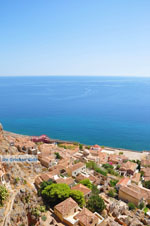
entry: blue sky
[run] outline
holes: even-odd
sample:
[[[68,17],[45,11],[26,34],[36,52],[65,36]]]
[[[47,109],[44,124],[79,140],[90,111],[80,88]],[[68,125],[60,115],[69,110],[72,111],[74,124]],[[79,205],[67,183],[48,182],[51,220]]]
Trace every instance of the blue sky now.
[[[24,0],[4,0],[0,2],[0,75],[123,75],[150,76],[150,0]]]

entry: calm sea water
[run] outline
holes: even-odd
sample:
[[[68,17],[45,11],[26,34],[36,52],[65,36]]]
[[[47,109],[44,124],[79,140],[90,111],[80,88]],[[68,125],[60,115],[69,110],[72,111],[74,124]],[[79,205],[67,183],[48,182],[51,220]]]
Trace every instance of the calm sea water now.
[[[76,141],[88,144],[97,144],[116,147],[126,148],[136,150],[150,150],[150,78],[107,77],[64,77],[0,77],[0,122],[2,122],[4,129],[18,133],[32,135],[46,134],[52,138]]]

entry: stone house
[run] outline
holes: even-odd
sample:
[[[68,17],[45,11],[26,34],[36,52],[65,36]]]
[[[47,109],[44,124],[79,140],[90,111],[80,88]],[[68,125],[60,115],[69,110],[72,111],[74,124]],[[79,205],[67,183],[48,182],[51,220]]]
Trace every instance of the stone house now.
[[[103,226],[105,225],[104,220],[104,218],[102,216],[95,212],[96,213],[93,213],[89,210],[87,208],[83,208],[74,218],[78,220],[79,221],[79,225],[82,226]]]
[[[131,179],[131,182],[136,184],[139,185],[140,183],[141,174],[139,173],[135,173]]]
[[[123,163],[122,164],[119,170],[121,174],[122,175],[126,176],[127,175],[133,175],[134,174],[136,170],[138,165],[136,163],[128,161],[129,162]]]
[[[96,213],[93,213],[87,209],[85,208],[84,208],[81,210],[78,205],[72,198],[69,198],[64,201],[60,203],[54,207],[54,213],[65,225],[72,226],[104,226],[104,219],[102,216],[95,212]]]
[[[75,190],[77,190],[82,192],[84,196],[85,200],[86,200],[90,197],[92,192],[91,189],[90,189],[87,187],[81,184],[78,184],[74,186],[70,189]]]
[[[131,187],[127,186],[122,186],[121,188],[120,186],[119,192],[119,196],[118,194],[119,199],[120,199],[126,202],[131,202],[135,204],[137,207],[141,202],[145,201],[143,195],[136,190]]]
[[[126,186],[130,184],[131,182],[130,178],[126,177],[124,178],[123,178],[119,181],[118,182],[116,185],[116,188],[119,189],[123,186]]]
[[[41,165],[45,166],[45,167],[49,168],[57,164],[57,163],[54,157],[50,156],[46,157],[39,158]]]
[[[69,198],[64,201],[58,204],[54,207],[54,213],[61,221],[70,226],[76,226],[78,224],[78,220],[75,220],[73,217],[74,215],[78,213],[80,209],[78,205],[72,198]]]
[[[70,165],[67,169],[67,172],[69,176],[75,177],[82,172],[85,173],[86,171],[86,167],[85,163],[80,162],[75,164],[71,166]]]
[[[74,186],[75,184],[75,182],[73,178],[72,177],[68,177],[64,178],[61,177],[56,180],[57,185],[58,183],[62,183],[67,184],[70,188]]]

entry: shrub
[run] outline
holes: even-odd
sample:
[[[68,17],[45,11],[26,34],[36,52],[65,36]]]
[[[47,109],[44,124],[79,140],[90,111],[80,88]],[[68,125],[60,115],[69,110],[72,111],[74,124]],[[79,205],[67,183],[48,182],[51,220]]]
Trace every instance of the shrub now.
[[[143,211],[144,211],[145,215],[147,213],[149,209],[146,207],[145,207]]]
[[[108,193],[108,196],[111,197],[115,197],[115,193],[113,189],[110,189]]]
[[[92,184],[89,179],[84,179],[79,182],[79,183],[84,185],[90,189],[92,189]]]
[[[57,159],[62,159],[62,158],[58,152],[55,152],[56,158]]]
[[[129,210],[134,210],[136,207],[134,203],[130,202],[128,204]]]
[[[45,206],[40,206],[39,209],[41,212],[45,212],[46,210]]]
[[[118,164],[116,167],[117,170],[120,169],[120,165]]]
[[[105,171],[98,167],[96,163],[92,161],[90,161],[86,163],[86,167],[94,170],[98,173],[103,174],[101,175],[107,176],[107,171]]]
[[[107,163],[105,164],[103,164],[102,167],[104,167],[106,169],[113,169],[114,168],[111,164]]]
[[[0,186],[0,206],[3,206],[4,201],[5,201],[8,196],[8,192],[5,186],[1,185]]]
[[[138,207],[138,208],[142,210],[143,209],[145,205],[144,202],[141,202]]]
[[[143,184],[144,187],[148,189],[150,189],[150,181],[144,181]]]
[[[82,150],[83,150],[83,144],[79,144],[79,149]]]
[[[20,178],[18,177],[14,179],[14,184],[18,184],[18,183],[20,180]]]
[[[94,195],[90,197],[87,203],[87,207],[90,211],[95,212],[101,213],[105,208],[105,204],[102,198],[98,195]]]
[[[40,218],[44,221],[46,221],[47,217],[44,215]]]
[[[111,187],[115,187],[118,182],[118,180],[110,180],[110,185]]]

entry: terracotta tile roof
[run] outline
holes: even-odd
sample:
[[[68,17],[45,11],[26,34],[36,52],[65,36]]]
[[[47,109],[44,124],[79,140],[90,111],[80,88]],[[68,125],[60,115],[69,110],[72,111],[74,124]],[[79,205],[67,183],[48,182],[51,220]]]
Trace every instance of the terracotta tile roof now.
[[[150,176],[148,177],[144,177],[145,182],[146,181],[150,181]]]
[[[125,186],[129,183],[130,179],[127,177],[126,178],[122,178],[116,185],[117,186],[121,185],[119,186]]]
[[[75,179],[76,179],[77,183],[78,182],[84,179],[88,179],[87,178],[86,176],[82,174],[78,174]]]
[[[120,191],[124,193],[126,195],[128,195],[135,198],[140,201],[143,197],[143,195],[136,190],[135,189],[135,188],[127,186],[122,186],[119,191],[120,193]]]
[[[150,166],[150,159],[146,159],[144,160],[141,161],[141,166]]]
[[[83,208],[75,217],[75,219],[78,219],[81,224],[85,226],[91,226],[93,222],[94,223],[96,223],[94,224],[98,223],[98,217],[93,213],[86,208]]]
[[[132,182],[139,183],[141,175],[140,173],[135,173],[132,178],[132,180],[131,178]]]
[[[55,161],[55,159],[50,157],[43,157],[39,159],[41,163],[42,165],[42,163],[48,165],[49,165],[50,162],[52,162],[52,160]]]
[[[43,181],[41,177],[39,175],[37,178],[36,176],[35,182],[34,182],[37,187],[39,187],[39,186]]]
[[[56,183],[64,183],[68,185],[70,185],[74,183],[74,179],[70,177],[66,178],[60,178],[56,180]]]
[[[129,162],[123,163],[122,164],[119,170],[122,171],[129,171],[127,170],[135,171],[137,167],[137,164],[133,162],[127,161]]]
[[[70,169],[72,172],[85,166],[86,166],[85,163],[80,162],[78,163],[77,163],[70,167]]]
[[[47,181],[51,179],[52,179],[52,175],[48,173],[44,173],[40,175],[40,176],[43,181]]]
[[[91,192],[91,190],[85,186],[81,184],[78,184],[76,185],[70,189],[75,190],[81,191],[84,195],[85,196]]]
[[[133,190],[134,190],[144,197],[146,199],[150,199],[150,189],[147,189],[143,187],[140,187],[134,184],[129,185],[127,186],[132,189]]]
[[[73,208],[78,208],[78,205],[71,197],[62,202],[56,205],[54,208],[62,214],[63,217],[64,215],[64,217],[68,215],[69,215],[69,214]]]
[[[150,177],[150,168],[148,166],[147,168],[143,168],[140,170],[144,172],[144,177]]]

